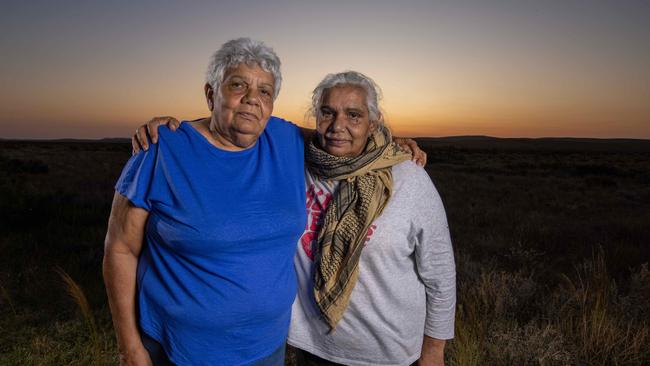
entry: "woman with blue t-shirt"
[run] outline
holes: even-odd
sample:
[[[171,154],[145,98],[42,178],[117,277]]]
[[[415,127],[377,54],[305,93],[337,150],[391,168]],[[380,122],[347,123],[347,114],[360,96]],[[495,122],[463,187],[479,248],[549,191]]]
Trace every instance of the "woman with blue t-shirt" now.
[[[274,51],[262,43],[243,38],[227,42],[213,56],[208,69],[205,95],[211,114],[208,118],[182,124],[175,134],[162,127],[156,146],[129,159],[117,183],[105,243],[104,276],[120,354],[120,365],[283,365],[285,341],[296,291],[296,279],[292,261],[297,241],[305,225],[304,146],[300,129],[292,123],[270,116],[281,85],[280,62]]]

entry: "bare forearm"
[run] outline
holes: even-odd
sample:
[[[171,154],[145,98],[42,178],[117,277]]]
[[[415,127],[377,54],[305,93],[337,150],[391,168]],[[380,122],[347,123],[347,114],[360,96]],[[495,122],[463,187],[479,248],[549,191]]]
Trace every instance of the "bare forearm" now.
[[[108,299],[119,348],[122,353],[127,353],[133,349],[137,349],[142,347],[141,339],[137,324],[136,308],[135,304],[136,292],[136,271],[138,258],[131,253],[121,253],[107,248],[103,263],[103,274],[108,296]]]
[[[425,335],[423,341],[421,356],[419,362],[419,366],[444,366],[444,351],[446,340],[437,339],[429,337]]]

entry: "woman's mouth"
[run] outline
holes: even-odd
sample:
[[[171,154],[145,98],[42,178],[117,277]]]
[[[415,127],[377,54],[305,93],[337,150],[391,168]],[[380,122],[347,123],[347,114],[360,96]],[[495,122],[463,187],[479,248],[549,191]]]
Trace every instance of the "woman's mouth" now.
[[[349,142],[346,140],[338,139],[334,139],[326,138],[326,144],[329,146],[338,147],[346,145]]]
[[[252,113],[246,112],[238,112],[237,115],[245,119],[249,120],[254,121],[258,119],[256,115]]]

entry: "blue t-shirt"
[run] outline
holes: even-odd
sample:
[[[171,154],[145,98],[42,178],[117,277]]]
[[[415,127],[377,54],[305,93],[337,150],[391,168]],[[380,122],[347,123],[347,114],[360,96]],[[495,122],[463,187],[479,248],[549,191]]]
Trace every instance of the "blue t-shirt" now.
[[[291,306],[296,293],[296,279],[293,264],[296,242],[302,233],[306,219],[302,136],[298,126],[272,116],[255,146],[243,151],[233,152],[215,148],[190,123],[183,123],[175,133],[165,127],[159,128],[159,142],[129,159],[115,188],[136,206],[150,211],[145,231],[145,242],[138,262],[137,279],[137,298],[140,326],[143,331],[160,342],[173,362],[180,365],[247,365],[270,354],[285,342],[289,324]]]

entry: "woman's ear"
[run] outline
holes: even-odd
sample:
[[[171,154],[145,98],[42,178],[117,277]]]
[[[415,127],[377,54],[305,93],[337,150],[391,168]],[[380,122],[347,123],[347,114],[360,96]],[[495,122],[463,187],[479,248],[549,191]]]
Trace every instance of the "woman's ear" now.
[[[213,112],[214,106],[214,90],[210,84],[206,83],[204,87],[204,91],[209,110]]]
[[[370,120],[370,132],[371,134],[375,132],[379,126],[381,121],[383,117],[381,113],[379,113],[377,119],[375,120]]]
[[[370,134],[374,133],[377,129],[378,125],[378,122],[374,120],[372,120],[370,121],[369,130],[369,134]]]

